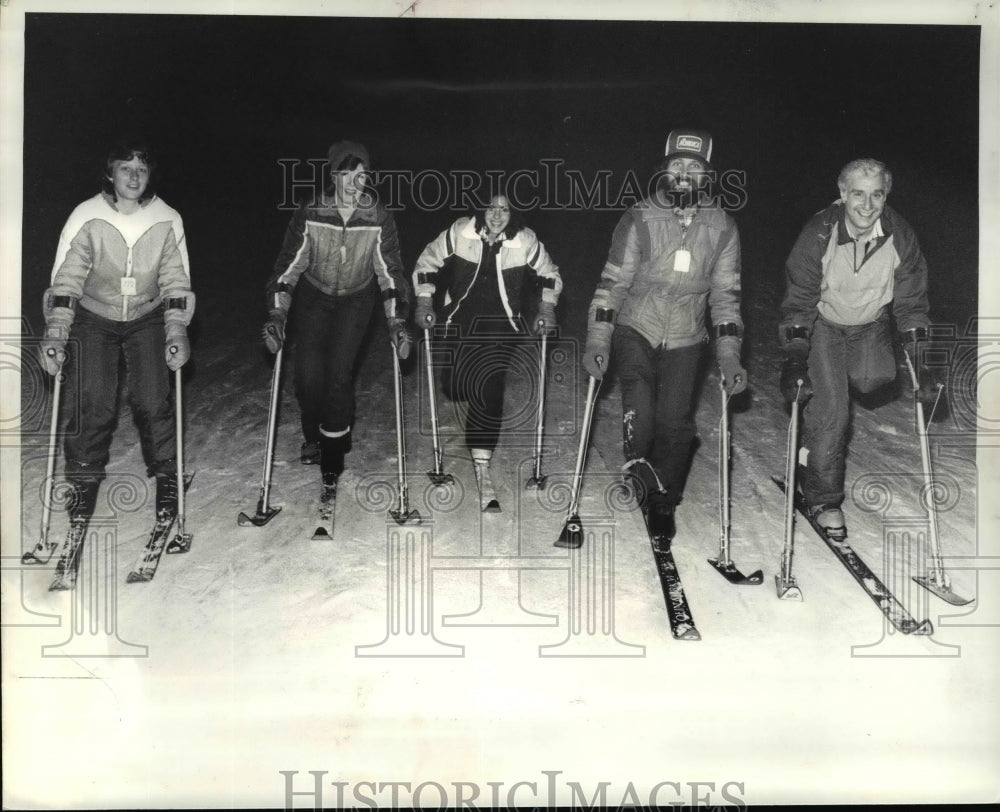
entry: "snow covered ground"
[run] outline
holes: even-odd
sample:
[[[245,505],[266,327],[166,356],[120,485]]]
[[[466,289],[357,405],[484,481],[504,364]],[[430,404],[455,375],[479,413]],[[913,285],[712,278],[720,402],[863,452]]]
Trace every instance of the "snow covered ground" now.
[[[774,291],[760,290],[744,309],[753,334],[747,348],[753,392],[731,409],[733,558],[743,571],[765,570],[761,586],[731,586],[705,560],[718,552],[717,441],[720,410],[715,365],[707,364],[697,414],[701,440],[678,519],[675,554],[702,642],[673,641],[642,521],[616,488],[621,461],[619,392],[612,377],[600,392],[580,505],[588,542],[574,553],[552,547],[563,523],[585,389],[574,354],[590,290],[568,291],[562,312],[566,329],[550,355],[543,491],[528,491],[534,409],[533,346],[511,375],[508,403],[511,422],[492,465],[503,513],[479,514],[473,477],[446,400],[441,402],[445,464],[456,485],[434,489],[424,473],[432,467],[425,379],[412,363],[404,376],[410,502],[424,521],[401,527],[388,518],[396,483],[391,363],[384,328],[378,323],[358,378],[359,417],[339,500],[334,541],[310,542],[319,471],[298,463],[298,409],[285,378],[271,499],[282,511],[264,528],[237,528],[236,514],[255,509],[260,481],[271,369],[253,321],[208,288],[198,301],[202,313],[230,313],[229,318],[203,319],[185,389],[187,470],[197,473],[187,499],[191,552],[163,558],[152,583],[126,585],[125,578],[143,547],[152,513],[136,432],[125,409],[111,454],[116,504],[103,501],[76,594],[47,592],[52,568],[24,569],[15,562],[38,535],[46,417],[26,384],[23,404],[41,430],[23,441],[21,539],[4,536],[4,692],[7,797],[19,806],[312,806],[316,770],[326,805],[391,805],[394,781],[399,805],[582,803],[603,797],[607,804],[961,801],[996,797],[996,725],[988,707],[996,679],[996,573],[984,570],[991,543],[977,534],[977,517],[995,518],[996,508],[978,497],[975,440],[959,414],[933,437],[934,464],[948,494],[939,525],[955,588],[979,603],[954,609],[917,587],[908,576],[922,572],[919,454],[907,395],[855,408],[847,509],[852,544],[917,617],[935,624],[931,637],[900,636],[806,525],[796,531],[794,569],[805,600],[779,601],[774,584],[782,546],[783,497],[768,478],[783,471],[787,416],[777,391]],[[51,533],[62,536],[66,517],[56,510]]]

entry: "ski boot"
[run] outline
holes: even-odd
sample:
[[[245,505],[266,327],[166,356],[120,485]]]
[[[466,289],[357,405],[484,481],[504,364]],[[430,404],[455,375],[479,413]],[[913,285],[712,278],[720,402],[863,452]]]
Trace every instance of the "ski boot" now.
[[[320,441],[305,441],[301,444],[300,453],[300,463],[306,465],[314,465],[320,463],[321,453],[321,445]]]
[[[480,498],[480,508],[483,513],[500,513],[501,509],[490,474],[489,467],[492,455],[492,450],[488,449],[473,448],[470,451],[474,467],[474,471]]]
[[[344,460],[349,441],[347,433],[331,437],[324,433],[319,444],[320,451],[321,487],[318,523],[312,539],[317,540],[332,539],[333,533],[338,483],[345,466]]]
[[[652,495],[646,504],[646,514],[648,531],[654,546],[658,551],[664,552],[669,550],[676,531],[674,516],[675,505],[667,499],[665,493],[657,492]]]
[[[832,541],[844,541],[848,536],[843,513],[839,505],[829,504],[817,504],[808,506],[808,514],[812,522],[816,524]]]

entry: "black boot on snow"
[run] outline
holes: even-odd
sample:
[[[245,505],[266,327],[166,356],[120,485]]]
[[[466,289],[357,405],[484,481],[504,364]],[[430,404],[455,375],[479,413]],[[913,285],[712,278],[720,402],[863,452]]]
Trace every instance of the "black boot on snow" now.
[[[647,509],[647,518],[649,533],[660,543],[669,543],[673,538],[676,532],[674,516],[674,505],[667,501],[654,495],[649,501]]]
[[[178,505],[178,473],[156,473],[156,513],[157,519],[163,519],[177,513]]]
[[[306,441],[302,443],[300,450],[300,463],[307,465],[314,465],[320,463],[320,441]]]
[[[348,444],[348,433],[340,436],[332,437],[323,435],[319,443],[319,463],[325,480],[329,473],[337,477],[343,472],[345,465],[345,456]]]
[[[69,509],[69,517],[72,522],[88,521],[94,513],[99,487],[99,478],[83,478],[71,477],[73,492]]]
[[[813,522],[820,527],[830,539],[841,541],[847,538],[847,531],[843,514],[839,506],[830,504],[817,504],[808,506],[808,513]]]

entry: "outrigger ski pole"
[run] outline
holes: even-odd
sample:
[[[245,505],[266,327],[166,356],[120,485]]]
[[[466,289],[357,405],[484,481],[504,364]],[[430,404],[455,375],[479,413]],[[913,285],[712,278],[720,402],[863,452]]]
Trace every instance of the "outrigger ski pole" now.
[[[950,604],[960,606],[970,604],[973,599],[963,597],[953,591],[941,555],[935,503],[935,488],[931,463],[929,442],[924,417],[923,404],[918,396],[919,382],[913,362],[904,349],[904,356],[912,382],[915,410],[916,430],[919,440],[924,482],[922,499],[928,518],[928,552],[929,556],[928,573],[924,575],[913,576],[914,581]],[[937,396],[931,412],[931,420],[937,406],[944,386],[939,384]]]
[[[758,585],[762,583],[763,577],[762,571],[758,570],[747,576],[737,569],[730,556],[731,526],[730,472],[730,443],[728,413],[728,401],[730,397],[725,388],[724,381],[720,379],[721,405],[719,444],[719,486],[721,537],[718,557],[708,559],[709,563],[731,583],[742,585]],[[735,383],[741,379],[737,375]]]
[[[257,506],[255,515],[251,516],[244,512],[239,513],[238,524],[242,526],[262,526],[271,520],[283,508],[269,506],[269,500],[277,418],[277,410],[280,391],[280,381],[283,347],[275,355],[274,367],[272,377],[266,442],[261,491]]]
[[[530,490],[543,490],[547,477],[541,473],[541,465],[543,442],[545,403],[546,371],[547,357],[547,335],[543,332],[540,338],[538,396],[536,428],[536,436],[533,460],[533,472],[526,484],[526,488]]]
[[[396,420],[398,493],[398,508],[389,511],[391,516],[397,524],[420,523],[421,519],[419,512],[415,509],[411,510],[409,506],[405,464],[405,443],[403,427],[404,418],[403,411],[401,373],[398,355],[394,346],[392,350],[394,375],[395,412]]]
[[[789,424],[786,460],[784,546],[782,551],[780,573],[775,575],[777,595],[779,599],[802,600],[802,594],[792,573],[792,564],[794,540],[794,522],[797,460],[798,449],[799,395],[804,382],[800,378],[797,382],[796,398],[791,405],[791,415]]]
[[[54,487],[54,474],[56,455],[56,442],[63,374],[61,370],[55,377],[52,398],[49,439],[44,496],[39,540],[33,549],[24,553],[21,560],[24,565],[47,564],[55,550],[57,544],[48,540],[52,508],[52,499]],[[49,352],[50,357],[56,357],[56,350],[50,347]],[[60,365],[65,362],[65,352],[62,351]]]
[[[597,379],[590,376],[578,451],[571,489],[570,502],[565,522],[559,537],[553,546],[575,549],[581,547],[583,540],[583,528],[578,512],[579,495],[583,469],[585,463],[595,401],[599,383]],[[600,366],[603,360],[602,356],[596,356],[597,362]]]
[[[453,476],[449,473],[443,472],[442,459],[442,452],[439,439],[439,429],[436,402],[435,380],[433,371],[432,360],[431,331],[429,327],[424,327],[424,340],[427,371],[428,391],[431,421],[434,464],[434,469],[426,473],[433,485],[441,485],[455,482]]]
[[[183,420],[182,371],[179,367],[175,372],[176,447],[177,473],[178,485],[177,494],[177,534],[167,544],[165,550],[166,554],[174,554],[185,553],[189,551],[193,540],[193,534],[185,532],[185,502],[186,480],[184,465],[183,440]],[[175,346],[170,350],[176,350]]]

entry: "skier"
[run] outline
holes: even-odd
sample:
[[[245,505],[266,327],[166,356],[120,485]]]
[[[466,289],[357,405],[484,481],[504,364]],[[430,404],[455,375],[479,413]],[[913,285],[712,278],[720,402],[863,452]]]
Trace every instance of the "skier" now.
[[[154,194],[152,180],[157,164],[148,148],[140,142],[127,141],[113,147],[107,155],[101,191],[75,208],[61,232],[49,289],[45,292],[43,306],[46,326],[41,344],[42,361],[49,375],[59,375],[65,362],[67,373],[65,404],[75,404],[66,423],[65,472],[73,491],[69,506],[72,533],[80,541],[95,507],[100,483],[104,478],[117,415],[120,363],[124,365],[129,403],[138,428],[147,474],[156,478],[155,508],[158,522],[176,511],[178,487],[174,414],[168,370],[176,371],[190,358],[187,330],[195,308],[183,222],[179,213]]]
[[[741,256],[738,226],[711,196],[712,135],[700,130],[676,129],[669,133],[664,156],[656,174],[654,192],[624,213],[615,229],[609,254],[589,309],[587,341],[582,363],[589,374],[600,381],[612,359],[621,381],[625,470],[633,482],[652,535],[667,542],[675,535],[674,509],[681,500],[696,431],[692,413],[696,375],[709,334],[706,325],[706,304],[710,306],[716,356],[728,394],[735,395],[747,388],[747,374],[740,361],[743,325],[740,313],[741,285]]]
[[[833,538],[845,539],[847,532],[842,511],[851,386],[864,394],[895,381],[896,368],[892,337],[891,316],[912,360],[917,363],[916,344],[928,336],[927,266],[912,228],[886,201],[892,186],[892,174],[884,163],[869,159],[855,159],[843,167],[838,179],[839,199],[807,221],[786,262],[786,287],[778,336],[785,356],[779,383],[785,401],[804,403],[803,451],[807,459],[799,479],[810,516]],[[934,403],[938,383],[933,370],[920,366],[920,399]]]
[[[395,222],[391,213],[365,188],[371,164],[368,150],[359,143],[340,141],[329,146],[327,165],[330,181],[318,198],[303,201],[291,218],[267,288],[269,314],[262,335],[269,351],[276,354],[285,341],[285,326],[295,293],[294,327],[297,338],[294,373],[295,391],[301,410],[302,442],[301,461],[305,464],[320,464],[324,503],[335,499],[337,483],[345,467],[345,455],[350,449],[355,410],[353,372],[361,342],[381,294],[393,346],[400,359],[408,358],[413,342],[405,324],[411,298],[410,286],[403,272]]]
[[[412,278],[417,298],[414,322],[419,329],[431,329],[438,323],[433,298],[439,287],[444,288],[445,356],[454,359],[443,375],[443,391],[466,410],[465,440],[471,456],[484,508],[495,500],[488,467],[501,432],[506,370],[515,354],[517,338],[526,334],[519,309],[525,281],[537,282],[538,294],[537,314],[532,327],[536,334],[553,332],[557,327],[555,310],[563,284],[559,271],[535,233],[524,224],[521,214],[510,206],[507,196],[493,195],[487,207],[472,216],[460,218],[425,247],[416,263]]]

